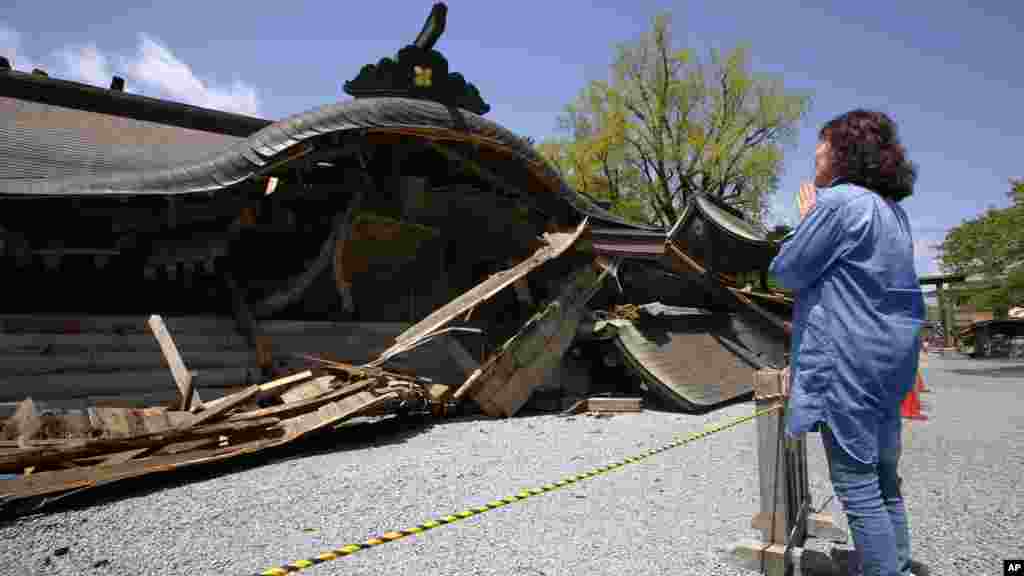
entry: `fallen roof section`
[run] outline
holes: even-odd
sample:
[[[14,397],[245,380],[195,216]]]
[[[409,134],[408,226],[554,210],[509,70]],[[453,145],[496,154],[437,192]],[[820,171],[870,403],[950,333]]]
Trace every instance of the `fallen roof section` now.
[[[442,328],[456,318],[488,300],[505,288],[511,285],[548,261],[561,256],[580,239],[589,224],[586,218],[571,232],[548,233],[544,234],[544,243],[528,258],[508,269],[500,271],[435,311],[397,337],[394,345],[380,355],[382,359],[403,349],[408,348]]]
[[[612,339],[629,369],[671,407],[686,412],[700,412],[752,393],[753,372],[767,364],[748,348],[731,331],[729,315],[713,314],[703,310],[665,306],[656,303],[639,307],[642,312],[636,320],[615,319],[597,322],[596,334]]]

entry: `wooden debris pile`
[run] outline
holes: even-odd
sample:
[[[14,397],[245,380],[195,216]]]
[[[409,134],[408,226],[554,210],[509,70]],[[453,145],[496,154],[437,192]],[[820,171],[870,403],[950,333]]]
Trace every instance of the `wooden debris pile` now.
[[[315,358],[317,367],[256,385],[185,410],[161,407],[141,409],[93,406],[85,410],[41,411],[30,398],[21,402],[14,417],[8,419],[0,434],[0,503],[87,489],[129,478],[224,460],[290,443],[315,433],[328,430],[352,418],[384,415],[395,411],[425,411],[447,399],[447,388],[379,369],[360,369],[341,363]]]

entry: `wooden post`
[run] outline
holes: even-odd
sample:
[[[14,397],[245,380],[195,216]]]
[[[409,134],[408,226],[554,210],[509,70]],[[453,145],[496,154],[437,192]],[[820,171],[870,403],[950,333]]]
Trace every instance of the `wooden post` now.
[[[160,346],[166,361],[181,395],[181,410],[189,410],[193,399],[196,405],[202,405],[202,401],[193,386],[193,376],[187,369],[161,317],[153,314],[148,321],[149,326]]]
[[[753,518],[752,527],[762,532],[760,540],[745,540],[734,544],[730,552],[732,564],[751,570],[759,571],[763,569],[768,576],[783,576],[785,572],[787,546],[789,550],[789,559],[796,568],[795,574],[800,574],[799,570],[805,541],[808,536],[826,537],[839,541],[845,541],[845,532],[837,528],[827,514],[809,515],[810,500],[806,461],[805,438],[791,439],[784,438],[784,410],[778,410],[757,418],[759,476],[761,501],[760,510]],[[760,411],[784,405],[786,398],[783,392],[782,374],[779,370],[765,369],[755,373],[754,385],[756,409]]]
[[[789,542],[789,533],[798,525],[794,545],[802,545],[807,521],[798,514],[799,504],[807,495],[806,458],[806,447],[803,439],[787,440],[783,435],[784,411],[778,410],[757,419],[758,439],[758,456],[761,502],[761,509],[751,525],[762,532],[763,541],[785,545]],[[764,410],[785,404],[785,397],[782,393],[781,373],[777,370],[760,370],[755,375],[755,401],[757,410]]]

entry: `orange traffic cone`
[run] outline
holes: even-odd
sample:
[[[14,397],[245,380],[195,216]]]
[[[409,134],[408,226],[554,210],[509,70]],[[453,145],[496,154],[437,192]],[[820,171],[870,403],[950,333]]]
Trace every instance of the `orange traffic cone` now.
[[[914,420],[926,420],[929,418],[921,412],[921,404],[918,395],[918,384],[916,384],[908,393],[901,405],[901,414],[903,418]],[[922,383],[919,373],[917,383]]]

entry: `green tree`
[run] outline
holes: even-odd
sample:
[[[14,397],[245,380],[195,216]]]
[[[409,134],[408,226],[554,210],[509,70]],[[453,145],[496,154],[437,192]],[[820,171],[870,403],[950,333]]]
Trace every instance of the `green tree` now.
[[[637,170],[627,162],[624,132],[626,128],[625,114],[620,101],[603,83],[593,83],[582,91],[576,102],[568,105],[558,120],[559,128],[569,134],[568,138],[548,139],[537,146],[538,151],[549,160],[567,182],[577,190],[596,199],[610,202],[612,211],[628,219],[649,223],[652,219],[640,195],[636,193],[636,184],[639,180]]]
[[[770,196],[776,190],[783,159],[783,150],[796,136],[798,122],[806,115],[810,101],[809,96],[786,91],[780,78],[751,72],[749,49],[741,45],[725,54],[713,50],[707,62],[698,61],[693,50],[677,50],[672,45],[669,16],[656,16],[652,29],[636,41],[618,46],[609,81],[591,81],[559,118],[559,128],[569,136],[542,143],[539,148],[578,190],[612,202],[613,210],[665,226],[673,225],[687,199],[698,192],[714,195],[738,207],[756,222],[762,222],[768,210]]]
[[[1024,180],[1011,180],[1008,196],[1013,200],[1011,206],[1002,209],[990,208],[977,218],[966,220],[949,231],[938,248],[941,268],[946,272],[958,273],[981,278],[955,291],[964,299],[981,309],[992,309],[997,316],[1004,316],[1009,307],[1024,303]]]

